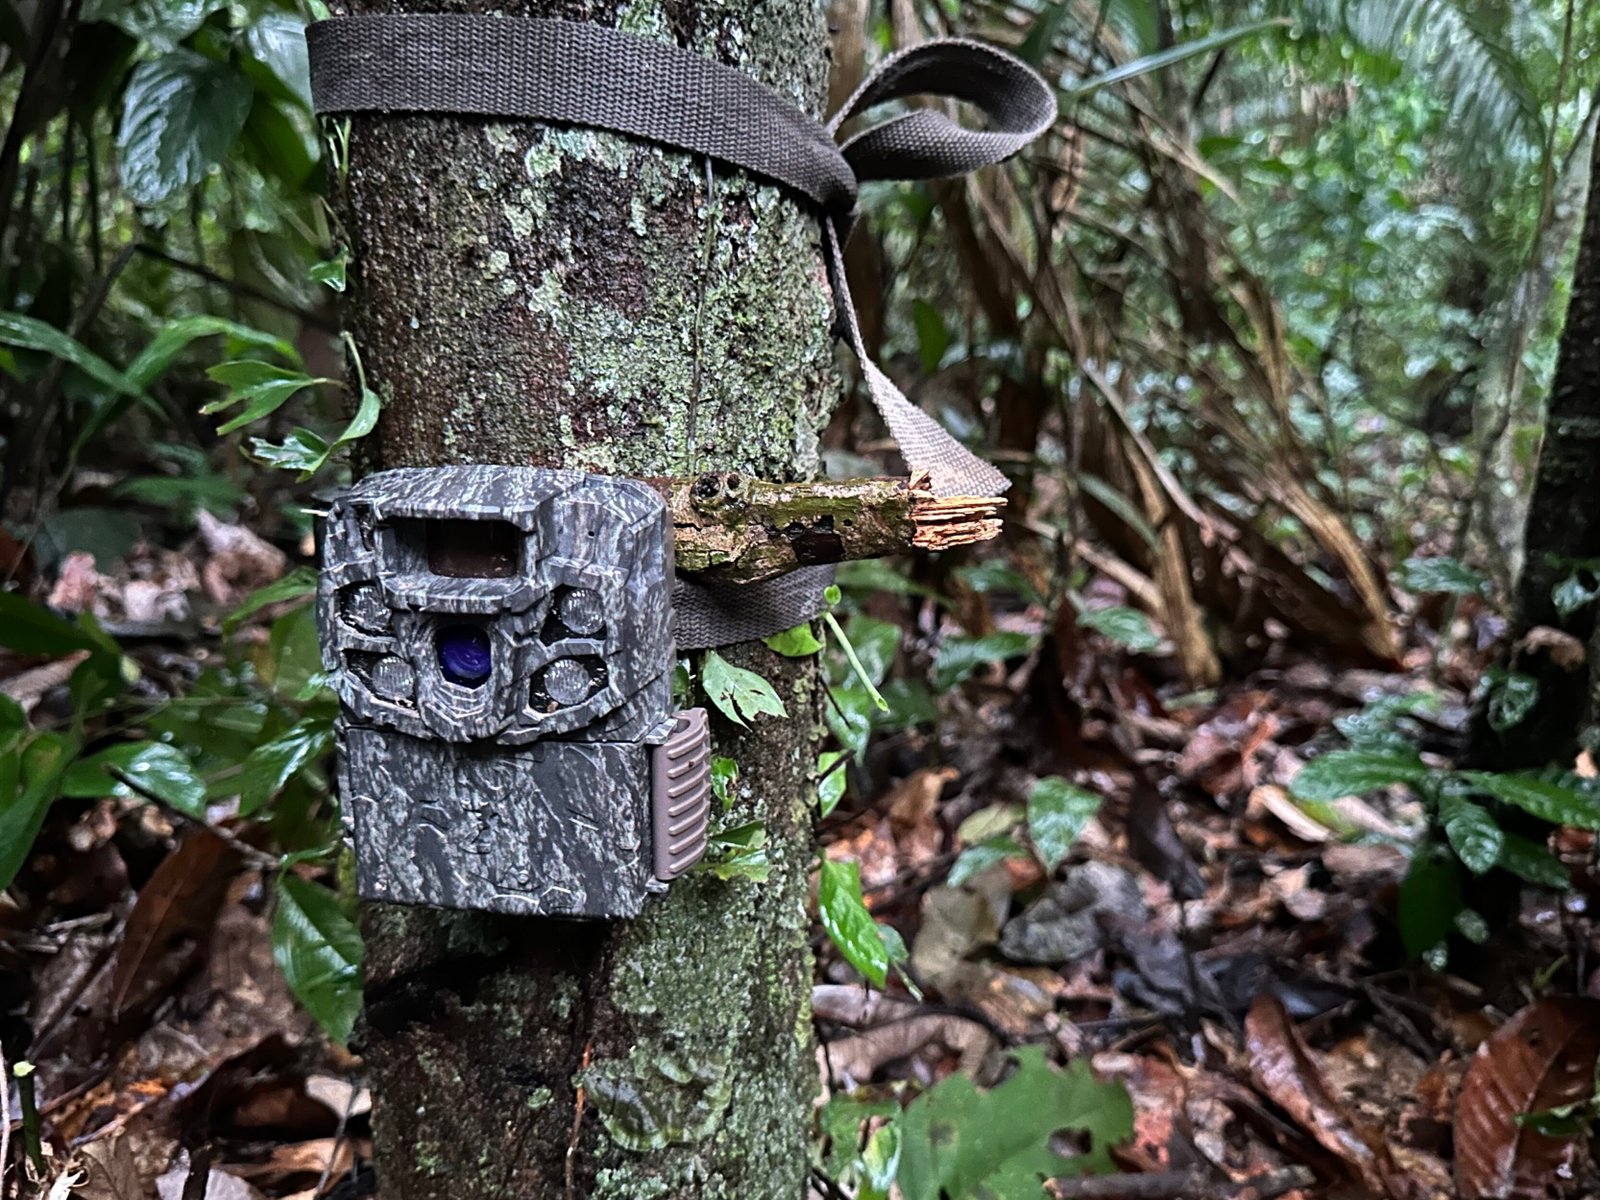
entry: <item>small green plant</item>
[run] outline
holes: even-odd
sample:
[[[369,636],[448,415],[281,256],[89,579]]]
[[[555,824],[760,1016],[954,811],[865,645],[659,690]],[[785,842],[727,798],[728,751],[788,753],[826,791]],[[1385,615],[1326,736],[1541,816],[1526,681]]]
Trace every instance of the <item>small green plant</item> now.
[[[1542,886],[1561,888],[1568,884],[1567,871],[1543,843],[1505,828],[1504,815],[1514,809],[1552,825],[1600,831],[1600,787],[1567,772],[1506,773],[1438,768],[1426,762],[1396,724],[1424,698],[1387,699],[1337,723],[1350,745],[1308,761],[1289,786],[1294,797],[1312,808],[1393,785],[1406,788],[1420,799],[1428,819],[1400,894],[1399,928],[1408,950],[1434,964],[1443,964],[1452,932],[1479,943],[1489,936],[1487,921],[1469,905],[1466,879],[1500,869]]]

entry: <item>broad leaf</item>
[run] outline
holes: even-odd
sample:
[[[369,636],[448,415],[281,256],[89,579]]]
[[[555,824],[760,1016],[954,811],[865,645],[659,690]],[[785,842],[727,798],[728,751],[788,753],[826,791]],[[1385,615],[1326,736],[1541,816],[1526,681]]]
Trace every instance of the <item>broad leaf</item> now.
[[[911,1102],[900,1121],[900,1168],[896,1180],[905,1200],[940,1200],[959,1196],[965,1200],[1029,1200],[1042,1195],[1045,1178],[1112,1169],[1109,1149],[1132,1134],[1132,1103],[1121,1085],[1096,1081],[1086,1061],[1075,1061],[1062,1071],[1050,1066],[1041,1047],[1029,1046],[1015,1052],[1017,1067],[1006,1080],[984,1093],[966,1075],[954,1074]],[[1080,1134],[1088,1149],[1075,1157],[1056,1152],[1051,1139],[1061,1130]]]
[[[275,797],[295,774],[320,759],[332,749],[333,730],[326,720],[308,719],[300,722],[278,737],[255,748],[243,762],[238,781],[240,792],[240,815],[249,815],[258,811]]]
[[[1078,624],[1098,633],[1136,653],[1149,652],[1159,647],[1161,640],[1151,627],[1147,617],[1140,611],[1125,607],[1113,607],[1083,612],[1078,616]]]
[[[981,666],[1025,655],[1033,649],[1034,639],[1026,633],[1003,631],[976,638],[953,638],[945,640],[939,649],[934,665],[934,684],[941,691],[945,691],[964,680]]]
[[[958,887],[1002,861],[1015,858],[1026,858],[1029,852],[1010,836],[997,836],[983,841],[964,850],[952,865],[946,881],[949,886]]]
[[[1477,790],[1552,823],[1590,830],[1600,830],[1600,801],[1591,793],[1576,786],[1542,780],[1531,776],[1471,771],[1459,773]]]
[[[826,817],[833,811],[845,794],[847,785],[847,775],[844,763],[846,756],[842,751],[824,751],[819,755],[817,766],[819,779],[818,790],[819,816]]]
[[[1505,834],[1488,810],[1457,795],[1447,794],[1440,801],[1440,815],[1447,838],[1464,865],[1475,874],[1482,874],[1497,864],[1504,846]]]
[[[1498,862],[1498,866],[1527,881],[1553,888],[1566,888],[1571,882],[1568,870],[1546,846],[1536,841],[1508,832],[1504,837]]]
[[[1353,795],[1358,796],[1392,784],[1418,785],[1429,777],[1429,769],[1413,752],[1398,750],[1347,749],[1331,751],[1307,762],[1293,778],[1289,790],[1301,800],[1329,802]]]
[[[74,763],[61,780],[61,793],[66,796],[91,798],[108,796],[153,798],[188,816],[204,817],[206,807],[206,787],[187,755],[176,746],[161,742],[143,741],[119,744]]]
[[[742,726],[761,713],[786,718],[786,710],[770,683],[757,673],[731,664],[715,651],[708,651],[702,664],[701,681],[708,697],[725,716]]]
[[[1399,895],[1399,928],[1407,951],[1416,958],[1426,955],[1445,942],[1455,925],[1456,917],[1465,907],[1460,866],[1454,857],[1436,847],[1422,847],[1414,857]]]
[[[298,567],[274,582],[252,592],[241,605],[224,619],[223,628],[225,633],[230,633],[249,618],[270,605],[314,595],[317,589],[317,576],[315,571],[308,567]]]
[[[248,79],[230,64],[217,61],[185,49],[177,49],[135,67],[124,90],[117,146],[123,188],[137,205],[158,206],[199,183],[212,166],[222,161],[236,142],[250,108],[252,87]]]
[[[169,50],[200,28],[210,14],[226,6],[226,0],[87,0],[83,7],[81,19],[86,22],[101,21],[111,23],[136,40],[147,41],[158,49]]]
[[[347,1043],[362,1002],[359,967],[363,953],[360,932],[344,913],[332,891],[287,872],[278,878],[276,911],[272,923],[273,957],[299,1001],[337,1043]]]
[[[1421,593],[1439,593],[1459,595],[1482,595],[1486,589],[1486,582],[1480,574],[1453,558],[1443,556],[1430,558],[1413,557],[1405,562],[1397,573],[1397,582],[1410,591]]]
[[[808,621],[792,628],[763,639],[768,648],[785,657],[799,658],[812,656],[822,649],[822,643],[815,635]]]
[[[1028,802],[1028,818],[1029,834],[1035,849],[1047,871],[1053,871],[1064,859],[1102,803],[1102,796],[1075,786],[1060,777],[1051,776],[1037,780],[1030,792]]]
[[[0,592],[0,645],[30,655],[63,655],[82,650],[97,652],[115,651],[115,645],[85,617],[84,624],[70,622],[14,593]]]
[[[2,752],[17,759],[3,774],[15,780],[15,791],[0,798],[0,892],[9,887],[26,860],[52,801],[56,798],[61,777],[76,752],[76,743],[62,735],[46,733],[33,738],[21,751],[15,748]]]
[[[858,863],[838,862],[824,858],[821,867],[818,892],[819,911],[824,928],[845,959],[875,985],[881,987],[885,984],[890,958],[878,926],[866,908],[862,895]]]
[[[46,353],[73,366],[110,391],[132,397],[140,395],[143,389],[130,378],[63,331],[43,321],[15,312],[2,312],[0,316],[0,344]]]

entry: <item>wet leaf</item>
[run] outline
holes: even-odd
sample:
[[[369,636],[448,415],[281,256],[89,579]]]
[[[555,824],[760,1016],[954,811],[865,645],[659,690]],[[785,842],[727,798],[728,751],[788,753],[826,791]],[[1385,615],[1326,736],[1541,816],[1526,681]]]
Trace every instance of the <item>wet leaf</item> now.
[[[20,870],[38,834],[50,805],[57,795],[60,780],[76,750],[76,742],[63,735],[45,733],[35,736],[24,748],[4,751],[8,763],[1,775],[9,779],[13,791],[0,796],[0,863],[0,892],[9,887]]]
[[[1498,865],[1525,880],[1548,887],[1565,888],[1570,882],[1569,871],[1544,844],[1513,834],[1505,834]]]
[[[1028,851],[1011,837],[1000,836],[986,840],[963,851],[952,866],[947,879],[948,886],[958,887],[998,863],[1010,858],[1026,858]]]
[[[1546,1197],[1553,1182],[1570,1177],[1572,1161],[1581,1143],[1573,1136],[1552,1136],[1519,1121],[1518,1117],[1588,1100],[1594,1092],[1596,1063],[1600,1058],[1600,1002],[1571,996],[1546,998],[1529,1005],[1488,1038],[1470,1064],[1457,1102],[1455,1126],[1456,1176],[1462,1200],[1495,1200]]]
[[[309,719],[299,722],[284,733],[252,750],[243,763],[238,781],[240,792],[240,815],[249,815],[258,811],[274,797],[296,773],[323,757],[332,749],[333,732],[330,722],[324,719]]]
[[[66,796],[88,798],[111,796],[153,798],[188,816],[201,817],[205,815],[206,787],[189,758],[176,746],[160,742],[144,741],[119,744],[74,763],[62,780],[61,793]]]
[[[359,967],[363,953],[360,933],[341,908],[332,891],[287,872],[278,878],[276,908],[272,925],[273,957],[302,1005],[333,1039],[342,1044],[347,1043],[362,1001]]]
[[[840,751],[823,751],[818,758],[817,769],[819,778],[818,791],[819,815],[825,817],[831,813],[843,797],[847,786],[847,773],[842,761],[846,755]]]

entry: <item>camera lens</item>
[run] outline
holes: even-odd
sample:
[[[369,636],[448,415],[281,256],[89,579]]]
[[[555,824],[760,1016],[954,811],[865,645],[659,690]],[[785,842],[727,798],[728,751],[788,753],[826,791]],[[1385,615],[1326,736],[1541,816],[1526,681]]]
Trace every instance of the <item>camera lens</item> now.
[[[479,686],[489,678],[492,666],[492,654],[490,640],[485,630],[476,626],[458,624],[440,628],[436,640],[438,659],[444,675],[450,682],[469,687]]]

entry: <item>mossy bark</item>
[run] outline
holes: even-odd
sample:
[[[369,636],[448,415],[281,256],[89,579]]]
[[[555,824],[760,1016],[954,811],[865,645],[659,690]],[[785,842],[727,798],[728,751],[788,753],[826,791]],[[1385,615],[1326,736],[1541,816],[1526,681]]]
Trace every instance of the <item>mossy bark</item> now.
[[[1542,766],[1553,761],[1570,765],[1582,730],[1596,719],[1600,672],[1594,668],[1600,648],[1599,605],[1592,602],[1563,613],[1553,597],[1557,586],[1578,568],[1592,584],[1600,554],[1600,507],[1594,498],[1600,474],[1600,139],[1594,141],[1588,201],[1546,419],[1545,435],[1525,524],[1524,559],[1516,594],[1514,647],[1509,669],[1535,678],[1539,696],[1528,715],[1508,730],[1495,730],[1489,725],[1485,708],[1476,715],[1470,759],[1476,764],[1508,770]],[[1563,647],[1589,645],[1589,670]],[[1567,637],[1527,636],[1538,629],[1557,630]]]
[[[642,477],[729,470],[777,481],[810,478],[817,466],[816,436],[835,397],[830,308],[815,219],[781,191],[687,155],[591,130],[411,115],[352,119],[340,204],[352,255],[352,325],[368,379],[386,402],[371,466],[485,462],[558,466]],[[751,645],[723,652],[773,681],[791,716],[747,731],[720,722],[716,748],[742,768],[728,823],[765,822],[772,878],[761,884],[690,875],[630,924],[572,923],[375,906],[365,910],[367,1011],[357,1038],[375,1084],[379,1181],[386,1200],[444,1197],[785,1198],[803,1195],[814,1068],[809,1034],[806,887],[818,688],[811,668]],[[351,1],[339,11],[490,10],[609,23],[734,64],[816,113],[827,83],[824,6],[814,0],[639,0],[635,4]]]

